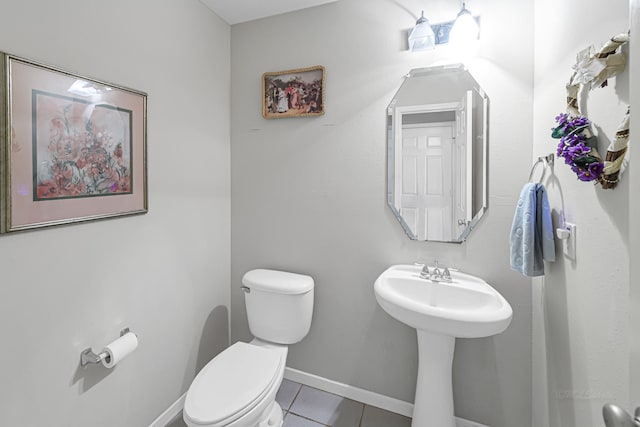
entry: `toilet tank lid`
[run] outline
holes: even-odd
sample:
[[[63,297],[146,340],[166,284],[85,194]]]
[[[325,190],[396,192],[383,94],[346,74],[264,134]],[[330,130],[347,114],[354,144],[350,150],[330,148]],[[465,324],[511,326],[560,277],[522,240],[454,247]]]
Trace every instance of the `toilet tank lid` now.
[[[248,272],[243,276],[242,281],[243,285],[263,291],[284,294],[302,294],[311,291],[314,287],[314,281],[312,277],[294,273],[265,269],[256,269]]]

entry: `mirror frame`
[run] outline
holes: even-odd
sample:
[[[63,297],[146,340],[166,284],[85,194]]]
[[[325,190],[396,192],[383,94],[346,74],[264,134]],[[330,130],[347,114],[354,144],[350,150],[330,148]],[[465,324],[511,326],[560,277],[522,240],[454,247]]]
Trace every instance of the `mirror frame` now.
[[[396,165],[402,148],[401,144],[396,146],[395,141],[402,141],[402,118],[404,114],[454,111],[460,103],[454,102],[445,102],[434,104],[411,105],[396,107],[397,96],[408,79],[436,74],[449,73],[466,73],[473,82],[472,90],[478,94],[482,102],[483,123],[482,136],[483,143],[481,147],[483,172],[481,176],[482,182],[474,186],[482,189],[481,204],[477,212],[473,212],[470,218],[465,219],[466,226],[458,237],[448,240],[420,240],[447,243],[462,243],[466,240],[488,209],[488,153],[489,131],[489,98],[466,67],[462,64],[456,64],[413,69],[406,74],[403,82],[395,93],[393,98],[387,109],[387,203],[409,238],[418,241],[418,237],[407,223],[396,206],[395,197],[398,183],[395,176]],[[472,163],[472,156],[468,157],[467,163]],[[468,180],[472,179],[468,173]],[[396,114],[399,110],[401,114]]]

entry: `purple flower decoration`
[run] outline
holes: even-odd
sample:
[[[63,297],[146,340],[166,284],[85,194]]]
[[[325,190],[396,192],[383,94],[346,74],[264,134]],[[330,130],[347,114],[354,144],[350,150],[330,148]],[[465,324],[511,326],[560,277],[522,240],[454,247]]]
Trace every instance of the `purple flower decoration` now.
[[[590,122],[586,117],[582,116],[579,116],[575,118],[570,122],[571,127],[576,128],[587,126],[591,123]]]
[[[577,130],[583,127],[590,125],[590,121],[584,116],[570,116],[566,113],[562,113],[554,118],[558,124],[556,128],[553,128],[553,134],[552,134],[554,138],[559,138]]]
[[[558,124],[559,125],[563,125],[567,123],[568,121],[568,114],[566,113],[562,113],[555,117],[555,119]]]
[[[583,142],[585,138],[582,135],[578,134],[572,133],[562,138],[561,141],[563,141],[566,146],[573,146],[579,144]]]
[[[576,144],[568,147],[567,148],[566,152],[568,157],[570,157],[572,161],[577,157],[581,157],[591,152],[591,149],[583,143],[581,142],[580,142]]]
[[[565,163],[569,164],[573,164],[576,158],[590,153],[591,149],[583,143],[584,139],[581,135],[571,134],[563,137],[558,145],[557,152],[558,157],[562,157],[565,159]]]
[[[604,168],[604,164],[600,162],[595,162],[588,165],[586,169],[579,168],[579,173],[577,171],[578,179],[582,181],[592,181],[598,179],[602,172]]]
[[[556,152],[558,157],[562,157],[581,181],[592,181],[597,179],[602,173],[605,164],[601,163],[598,157],[593,157],[591,148],[586,144],[587,139],[583,132],[584,129],[590,126],[591,122],[585,116],[571,116],[566,113],[562,113],[555,117],[558,126],[553,131],[552,137],[560,139]]]

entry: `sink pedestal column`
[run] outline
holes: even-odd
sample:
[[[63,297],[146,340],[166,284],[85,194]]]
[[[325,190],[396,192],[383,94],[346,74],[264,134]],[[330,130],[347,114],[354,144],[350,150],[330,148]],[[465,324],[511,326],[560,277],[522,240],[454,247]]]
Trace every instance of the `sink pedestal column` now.
[[[455,427],[455,422],[453,402],[452,377],[452,366],[455,341],[455,337],[433,333],[428,331],[417,329],[418,345],[418,357],[419,363],[415,399],[412,422],[412,427]]]

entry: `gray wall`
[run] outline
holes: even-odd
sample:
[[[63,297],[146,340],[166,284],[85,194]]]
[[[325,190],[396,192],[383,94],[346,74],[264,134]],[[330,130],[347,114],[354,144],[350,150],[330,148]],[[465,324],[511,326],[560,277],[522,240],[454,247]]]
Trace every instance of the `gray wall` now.
[[[534,425],[558,427],[602,426],[601,408],[604,403],[613,402],[629,408],[629,400],[629,283],[629,201],[631,197],[629,175],[625,174],[616,190],[606,190],[578,181],[562,159],[556,162],[554,176],[546,182],[555,221],[564,213],[568,221],[577,224],[577,259],[573,261],[559,254],[557,262],[551,265],[544,280],[535,280],[533,286],[533,331]],[[559,2],[552,0],[535,1],[535,23],[534,152],[536,156],[554,152],[558,141],[550,138],[549,128],[554,125],[554,117],[565,110],[565,85],[571,74],[577,52],[593,44],[598,50],[611,36],[628,30],[628,0],[614,0],[607,2],[596,0]],[[600,154],[604,154],[629,104],[629,68],[625,72],[609,82],[609,87],[594,89],[584,97],[583,110],[594,123],[599,136]]]
[[[0,424],[8,426],[144,426],[149,424],[184,392],[202,364],[228,345],[230,210],[229,84],[230,28],[196,0],[130,1],[42,0],[26,2],[1,1],[3,22],[0,28],[0,49],[74,72],[148,92],[149,214],[137,216],[0,236],[0,323],[3,327],[0,355]],[[99,349],[117,337],[123,327],[131,327],[139,336],[139,349],[111,371],[97,366],[79,369],[80,351],[89,346]]]
[[[373,280],[390,264],[439,259],[486,279],[510,301],[515,315],[508,331],[493,338],[458,340],[454,364],[456,415],[496,427],[527,427],[531,416],[531,282],[509,269],[509,231],[518,194],[528,175],[531,159],[533,63],[533,1],[494,0],[468,3],[469,9],[482,15],[481,59],[470,60],[470,70],[491,98],[490,143],[489,212],[464,245],[409,241],[385,201],[386,164],[385,109],[408,70],[452,59],[447,48],[421,54],[406,52],[406,33],[425,4],[413,2],[343,0],[332,4],[232,27],[232,274],[231,307],[232,341],[250,339],[240,285],[241,276],[249,269],[264,267],[311,274],[316,282],[316,299],[312,329],[305,340],[291,347],[288,362],[290,367],[406,401],[413,401],[417,363],[416,332],[391,318],[377,306],[373,292]],[[324,65],[327,71],[326,115],[318,118],[266,120],[261,117],[261,73],[311,66]],[[457,14],[459,5],[443,1],[430,9],[432,23],[445,20]]]

